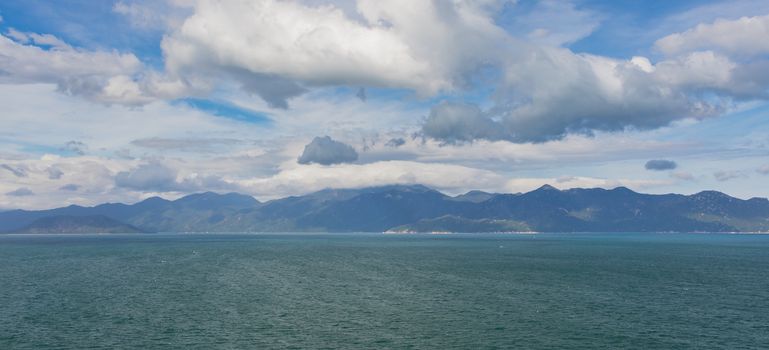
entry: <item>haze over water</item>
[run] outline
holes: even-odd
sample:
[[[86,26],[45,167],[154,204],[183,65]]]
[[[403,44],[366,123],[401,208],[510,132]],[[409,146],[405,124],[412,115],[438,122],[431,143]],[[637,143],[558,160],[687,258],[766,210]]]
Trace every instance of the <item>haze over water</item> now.
[[[769,342],[769,236],[753,235],[583,234],[403,236],[375,235],[184,235],[65,235],[61,236],[0,235],[0,349],[165,348],[551,348],[592,349],[600,348],[759,349]]]

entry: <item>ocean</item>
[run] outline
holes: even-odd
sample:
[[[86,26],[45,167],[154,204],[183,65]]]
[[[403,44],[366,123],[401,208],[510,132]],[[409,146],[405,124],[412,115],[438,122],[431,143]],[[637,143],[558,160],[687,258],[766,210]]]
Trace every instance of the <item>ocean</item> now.
[[[144,234],[140,235],[0,235],[0,349],[552,349],[769,349],[769,235],[683,234],[386,235],[376,234]]]

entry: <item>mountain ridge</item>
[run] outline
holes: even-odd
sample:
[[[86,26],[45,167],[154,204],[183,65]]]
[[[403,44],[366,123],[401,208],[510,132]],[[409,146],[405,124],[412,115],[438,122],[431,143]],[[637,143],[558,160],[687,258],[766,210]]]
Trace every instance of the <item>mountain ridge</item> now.
[[[105,203],[90,207],[72,205],[64,207],[37,211],[15,210],[0,212],[0,232],[12,232],[45,217],[61,216],[78,217],[99,215],[146,232],[398,232],[433,231],[464,232],[468,230],[479,232],[519,231],[598,232],[769,232],[769,200],[763,198],[739,199],[717,191],[702,191],[691,195],[673,194],[643,194],[624,187],[610,189],[594,188],[576,188],[563,190],[547,185],[526,193],[494,193],[472,191],[456,196],[450,196],[422,185],[390,185],[385,186],[345,189],[326,189],[299,196],[293,196],[261,202],[250,196],[236,193],[219,194],[212,192],[195,193],[175,200],[152,197],[133,204]]]

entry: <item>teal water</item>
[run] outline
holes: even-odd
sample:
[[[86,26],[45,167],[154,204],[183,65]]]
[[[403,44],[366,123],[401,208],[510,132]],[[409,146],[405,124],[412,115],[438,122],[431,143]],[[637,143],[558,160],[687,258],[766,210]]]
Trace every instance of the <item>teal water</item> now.
[[[405,236],[369,235],[178,235],[88,236],[0,236],[0,349],[146,349],[387,348],[482,349],[505,348],[538,349],[769,349],[769,236],[749,235],[584,234]]]

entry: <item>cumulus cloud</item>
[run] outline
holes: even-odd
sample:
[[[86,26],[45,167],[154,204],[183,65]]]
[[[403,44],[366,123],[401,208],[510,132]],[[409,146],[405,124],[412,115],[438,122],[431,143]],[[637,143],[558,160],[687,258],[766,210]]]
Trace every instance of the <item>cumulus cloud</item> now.
[[[358,159],[358,154],[352,146],[346,144],[332,139],[328,136],[322,137],[315,137],[310,143],[306,145],[303,152],[297,160],[298,164],[306,164],[315,163],[323,165],[328,165],[346,163],[352,163]]]
[[[501,125],[483,113],[479,107],[471,104],[464,104],[450,103],[445,101],[432,107],[429,115],[422,127],[423,134],[429,137],[450,143],[472,141],[476,139],[497,140],[504,138],[502,131]]]
[[[500,41],[506,38],[503,30],[494,24],[489,12],[496,1],[416,2],[404,0],[390,1],[358,0],[354,18],[340,8],[330,4],[311,6],[300,3],[269,0],[250,1],[240,0],[221,2],[202,0],[195,3],[193,13],[174,31],[165,37],[162,44],[168,70],[173,74],[227,75],[241,82],[245,89],[259,95],[275,107],[286,107],[288,99],[304,92],[303,86],[368,86],[412,89],[425,96],[460,86],[464,78],[463,74],[491,61]]]
[[[769,14],[764,16],[742,17],[736,20],[718,19],[711,23],[702,23],[684,32],[671,34],[656,41],[655,48],[668,55],[675,55],[688,52],[702,50],[715,50],[737,55],[761,55],[769,53],[769,41],[759,39],[769,37]]]
[[[35,194],[29,189],[29,188],[23,187],[6,193],[6,195],[11,196],[18,197],[31,196]]]
[[[761,64],[748,65],[736,63],[729,58],[713,52],[697,52],[655,63],[644,57],[634,57],[629,61],[585,54],[577,54],[562,48],[528,46],[525,50],[507,58],[504,70],[504,80],[500,82],[494,97],[494,105],[485,110],[473,106],[442,103],[437,106],[425,123],[423,134],[445,142],[469,141],[474,139],[503,140],[519,143],[558,140],[570,134],[593,135],[596,131],[611,132],[630,130],[649,130],[669,125],[674,121],[688,118],[701,119],[719,115],[732,106],[735,100],[768,98],[769,75],[758,68]]]
[[[651,160],[647,161],[645,165],[645,169],[654,171],[658,171],[673,170],[677,168],[677,162],[670,160],[664,160],[658,159],[660,160]]]
[[[365,87],[408,89],[422,97],[474,88],[480,71],[492,71],[495,78],[482,84],[495,87],[490,108],[459,104],[437,105],[423,132],[444,142],[460,142],[478,139],[511,141],[520,143],[558,140],[569,134],[591,135],[595,132],[659,128],[679,119],[717,116],[734,104],[732,100],[768,99],[769,60],[738,60],[728,54],[746,51],[741,47],[767,52],[753,40],[765,36],[767,16],[747,17],[732,21],[721,20],[661,39],[656,45],[671,55],[658,63],[643,57],[620,59],[576,53],[560,46],[589,35],[601,21],[600,16],[563,1],[545,1],[535,4],[535,10],[503,28],[496,17],[505,1],[389,1],[359,0],[343,4],[330,2],[287,2],[271,0],[221,2],[206,0],[150,5],[135,1],[123,0],[114,4],[114,11],[125,15],[137,26],[161,26],[168,30],[161,44],[166,70],[160,74],[145,67],[133,54],[77,49],[50,35],[12,31],[0,38],[0,70],[8,72],[0,81],[56,83],[61,91],[109,103],[142,104],[157,98],[170,98],[212,91],[218,84],[229,85],[234,81],[244,89],[263,98],[271,107],[288,108],[288,100],[320,86],[359,86],[358,96],[365,100]],[[172,23],[160,24],[155,12],[181,12]],[[465,131],[460,126],[481,123]]]
[[[6,35],[0,35],[0,72],[0,83],[12,84],[27,83],[55,83],[61,92],[85,97],[96,101],[108,103],[142,104],[151,100],[141,92],[135,77],[143,69],[143,65],[135,55],[129,53],[124,54],[113,51],[88,51],[70,46],[54,36],[11,31]]]

